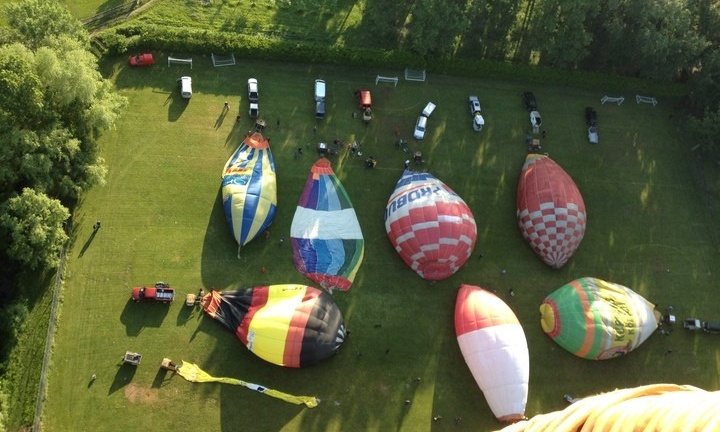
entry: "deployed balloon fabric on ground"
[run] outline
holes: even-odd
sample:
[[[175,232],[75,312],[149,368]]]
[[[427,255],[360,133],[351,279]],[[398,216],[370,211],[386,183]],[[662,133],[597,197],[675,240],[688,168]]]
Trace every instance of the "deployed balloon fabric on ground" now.
[[[454,320],[457,340],[464,358],[494,415],[501,421],[515,421],[523,419],[528,397],[529,373],[529,352],[524,331],[517,318],[508,305],[493,293],[476,286],[462,284],[457,295]]]
[[[596,360],[610,359],[626,354],[635,349],[657,329],[661,316],[655,305],[625,286],[591,277],[584,277],[572,281],[553,292],[544,299],[540,307],[542,329],[563,348],[581,358]]]
[[[345,339],[346,331],[342,313],[330,294],[323,290],[305,285],[286,284],[250,288],[234,291],[212,291],[203,297],[202,305],[206,313],[232,331],[248,349],[262,359],[281,366],[298,368],[313,365],[334,355]]]
[[[336,288],[345,291],[350,289],[364,256],[364,241],[360,226],[354,209],[345,189],[333,171],[329,159],[321,158],[312,167],[299,200],[291,226],[291,243],[295,267],[303,274],[321,286],[331,291]]]
[[[431,174],[405,170],[391,195],[386,208],[385,217],[386,232],[393,246],[405,263],[425,280],[441,280],[450,277],[464,265],[474,249],[477,235],[477,229],[474,217],[467,204],[450,188]]]
[[[277,191],[275,167],[268,140],[258,131],[247,136],[226,163],[222,175],[222,201],[226,216],[228,225],[239,247],[246,245],[269,227],[274,218],[277,204]]]
[[[536,154],[529,154],[522,169],[518,186],[516,215],[522,235],[539,257],[549,266],[556,269],[562,268],[577,250],[585,234],[587,219],[585,206],[581,193],[572,179],[560,166],[546,155]]]

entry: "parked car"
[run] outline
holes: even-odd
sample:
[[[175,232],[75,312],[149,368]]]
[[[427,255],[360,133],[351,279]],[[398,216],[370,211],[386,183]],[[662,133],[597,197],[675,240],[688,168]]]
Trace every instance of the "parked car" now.
[[[249,78],[247,83],[248,87],[248,98],[249,102],[258,102],[259,100],[258,82],[257,79],[253,78]]]
[[[525,91],[522,96],[523,102],[528,111],[532,111],[537,110],[537,104],[536,99],[533,93],[528,91]]]
[[[259,103],[255,102],[251,102],[249,105],[249,117],[255,119],[259,117]]]
[[[434,111],[436,107],[435,103],[429,102],[428,102],[424,108],[422,112],[422,115],[429,118]]]
[[[370,91],[368,90],[362,89],[364,90],[360,90],[355,94],[357,94],[359,103],[359,107],[363,110],[367,109],[372,107],[372,100]]]
[[[474,95],[472,95],[468,97],[468,101],[471,115],[475,115],[477,113],[481,111],[481,106],[478,97]]]
[[[472,95],[468,97],[468,101],[472,118],[472,124],[473,130],[477,131],[481,131],[483,129],[485,122],[483,117],[481,114],[481,106],[479,100],[477,96]]]
[[[154,59],[153,54],[149,53],[143,53],[145,54],[140,54],[130,57],[128,61],[130,66],[150,66],[154,64]]]
[[[716,334],[720,334],[720,322],[716,321],[707,321],[709,322],[704,322],[702,327],[704,331],[709,333]]]
[[[131,295],[131,299],[136,302],[147,301],[151,301],[163,303],[169,303],[174,300],[175,292],[166,282],[158,282],[151,286],[140,286],[133,288]]]
[[[182,97],[189,100],[192,96],[192,78],[188,76],[184,76],[177,79],[177,82],[180,88],[180,92]]]
[[[426,131],[427,121],[428,117],[424,115],[421,115],[417,118],[414,130],[413,136],[416,140],[420,140],[424,139],[424,136]]]
[[[530,112],[530,122],[534,129],[538,129],[540,128],[542,124],[542,120],[541,116],[539,112],[535,110],[534,110]]]
[[[314,99],[316,102],[325,101],[326,95],[326,84],[324,80],[320,79],[316,79],[315,81],[314,90]]]

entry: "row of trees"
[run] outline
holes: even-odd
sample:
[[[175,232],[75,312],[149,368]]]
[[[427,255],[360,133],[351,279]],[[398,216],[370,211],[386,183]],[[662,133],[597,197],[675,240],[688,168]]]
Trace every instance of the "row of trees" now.
[[[103,181],[105,168],[98,152],[97,137],[113,125],[124,105],[124,100],[99,73],[96,58],[89,50],[89,35],[61,4],[52,0],[26,0],[21,3],[11,3],[7,9],[9,26],[0,30],[0,261],[3,265],[0,275],[0,374],[4,373],[7,356],[27,312],[27,307],[16,287],[18,274],[24,271],[54,269],[58,265],[61,250],[68,239],[67,223],[71,214],[70,210],[85,189]],[[0,430],[4,430],[3,423],[8,401],[5,386],[0,386]]]
[[[3,262],[16,262],[20,267],[32,270],[56,267],[60,251],[68,237],[64,226],[70,215],[69,208],[88,187],[103,181],[105,170],[102,159],[98,155],[97,138],[101,132],[111,127],[121,111],[125,101],[98,72],[97,60],[89,50],[89,35],[60,3],[47,0],[29,0],[11,4],[8,8],[9,27],[2,35],[0,52],[0,183],[0,253],[5,254]]]

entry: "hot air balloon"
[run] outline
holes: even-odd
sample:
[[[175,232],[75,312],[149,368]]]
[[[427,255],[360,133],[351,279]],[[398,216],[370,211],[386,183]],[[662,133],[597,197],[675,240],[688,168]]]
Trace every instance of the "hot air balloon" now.
[[[387,204],[385,215],[385,227],[390,241],[405,263],[426,280],[440,280],[450,277],[463,266],[473,251],[477,235],[477,228],[472,212],[465,202],[450,188],[431,174],[405,170]]]
[[[249,350],[264,360],[281,366],[298,368],[315,364],[333,355],[338,349],[344,340],[346,332],[341,312],[330,294],[320,289],[302,285],[288,284],[282,285],[263,286],[234,291],[212,291],[203,297],[202,305],[206,313],[221,323],[236,335]]]
[[[299,201],[291,226],[291,243],[295,267],[313,281],[330,290],[337,288],[344,291],[350,288],[362,261],[364,253],[364,241],[358,220],[347,193],[332,169],[329,159],[321,158],[312,167]]]
[[[519,181],[517,197],[517,218],[522,235],[544,262],[553,268],[557,269],[565,265],[578,248],[584,236],[586,228],[586,213],[583,198],[571,177],[555,162],[546,155],[536,154],[528,154]]]
[[[495,416],[501,421],[515,421],[523,419],[528,396],[529,370],[529,353],[525,334],[516,316],[505,302],[492,293],[476,286],[462,285],[458,293],[455,309],[455,327],[458,343],[464,358]]]
[[[586,431],[591,432],[640,431],[672,432],[683,431],[720,431],[720,417],[717,412],[717,408],[720,403],[720,391],[709,392],[689,385],[663,384],[652,384],[634,388],[621,389],[584,398],[560,411],[535,416],[529,420],[513,424],[504,428],[499,432],[565,432]]]
[[[240,248],[244,246],[265,230],[273,221],[277,204],[277,191],[274,161],[269,146],[268,141],[259,131],[247,136],[226,163],[222,176],[222,185],[223,205],[229,227]]]
[[[555,342],[568,351],[582,358],[597,360],[609,359],[626,354],[636,348],[650,336],[658,327],[661,317],[660,312],[655,309],[655,305],[625,286],[590,277],[584,277],[573,281],[561,287],[545,298],[540,307],[542,328]]]

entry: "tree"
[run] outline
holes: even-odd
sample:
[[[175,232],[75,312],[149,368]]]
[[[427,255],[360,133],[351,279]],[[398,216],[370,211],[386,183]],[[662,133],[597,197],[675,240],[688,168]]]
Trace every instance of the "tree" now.
[[[454,52],[456,43],[460,35],[464,33],[469,26],[469,22],[460,6],[453,1],[443,0],[420,0],[416,2],[408,28],[407,43],[411,50],[425,57],[432,55],[438,57],[448,57]]]
[[[587,2],[572,0],[546,0],[541,3],[541,11],[537,16],[536,21],[533,26],[534,49],[538,50],[541,55],[540,62],[559,68],[574,68],[589,55],[588,49],[593,39],[593,35],[587,25],[596,19],[600,10],[600,3],[592,1]]]
[[[14,31],[16,35],[16,40],[33,49],[47,44],[49,39],[63,35],[81,43],[85,48],[89,48],[89,35],[80,21],[73,17],[63,3],[53,0],[24,0],[20,2],[7,4],[7,10],[8,24]]]
[[[29,188],[24,188],[21,194],[8,200],[2,207],[2,213],[0,217],[0,230],[8,245],[6,252],[9,257],[31,270],[46,268],[56,268],[59,264],[60,253],[68,237],[64,229],[64,224],[70,217],[69,211],[61,204],[59,200],[53,199],[42,193],[38,193]]]

